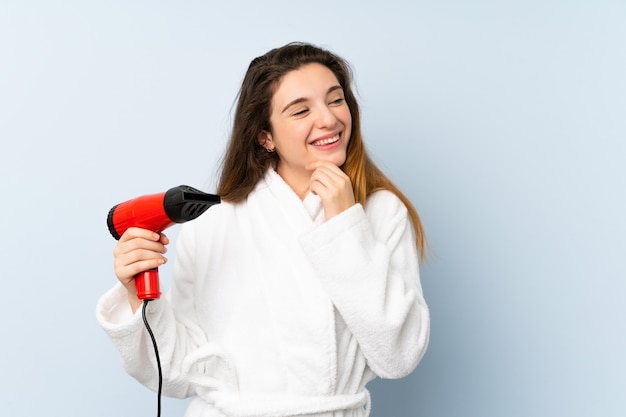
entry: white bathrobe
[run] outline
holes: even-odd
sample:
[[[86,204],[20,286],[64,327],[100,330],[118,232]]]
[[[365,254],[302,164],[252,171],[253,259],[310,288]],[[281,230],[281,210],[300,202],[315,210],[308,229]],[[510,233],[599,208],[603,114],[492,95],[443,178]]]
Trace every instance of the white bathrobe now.
[[[146,316],[158,343],[164,378],[163,394],[175,397],[193,397],[185,417],[315,416],[362,417],[369,415],[369,395],[364,385],[376,376],[399,379],[413,371],[427,348],[429,333],[429,315],[419,280],[417,251],[406,208],[394,194],[382,190],[370,196],[364,208],[359,203],[326,222],[320,198],[310,193],[303,202],[274,170],[269,170],[244,203],[215,205],[197,219],[182,226],[179,236],[171,290],[165,297],[148,303]],[[131,314],[125,290],[119,283],[98,301],[97,318],[119,351],[125,370],[140,382],[156,391],[158,377],[153,349],[139,312]]]

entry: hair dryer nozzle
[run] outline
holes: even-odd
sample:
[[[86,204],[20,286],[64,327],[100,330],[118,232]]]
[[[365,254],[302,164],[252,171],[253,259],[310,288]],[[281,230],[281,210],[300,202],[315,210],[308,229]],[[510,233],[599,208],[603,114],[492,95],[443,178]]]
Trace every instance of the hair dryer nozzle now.
[[[183,223],[187,221],[192,220],[198,217],[214,204],[218,204],[222,201],[219,196],[202,192],[190,186],[182,185],[169,190],[165,193],[164,200],[164,209],[170,219],[176,223]]]

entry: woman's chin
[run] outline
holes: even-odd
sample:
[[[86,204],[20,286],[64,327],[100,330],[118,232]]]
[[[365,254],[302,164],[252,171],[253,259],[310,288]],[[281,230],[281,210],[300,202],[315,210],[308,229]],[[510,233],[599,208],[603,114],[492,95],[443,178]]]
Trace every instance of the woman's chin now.
[[[345,163],[346,159],[345,151],[340,153],[336,153],[331,155],[327,155],[319,159],[322,160],[327,161],[332,163],[337,166],[340,167]]]

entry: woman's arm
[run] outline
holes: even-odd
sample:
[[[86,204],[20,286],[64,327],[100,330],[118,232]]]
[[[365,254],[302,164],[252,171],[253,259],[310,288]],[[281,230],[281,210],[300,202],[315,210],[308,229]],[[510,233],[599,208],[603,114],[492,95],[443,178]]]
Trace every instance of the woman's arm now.
[[[129,304],[130,292],[125,284],[121,282],[103,295],[98,302],[96,311],[97,319],[110,338],[119,353],[122,364],[127,373],[149,388],[156,391],[158,382],[158,376],[154,348],[142,318],[142,308]],[[172,308],[170,293],[166,296],[149,302],[146,311],[146,318],[156,340],[163,374],[163,393],[169,396],[183,398],[193,394],[191,387],[182,371],[182,362],[187,354],[206,342],[202,337],[203,333],[193,319],[195,311],[193,298],[188,299],[186,303],[178,303],[176,311]],[[188,231],[181,230],[177,246],[177,254],[174,269],[175,277],[172,284],[172,292],[193,294],[194,279],[191,264],[193,255]]]
[[[369,198],[365,210],[358,204],[343,212],[302,237],[301,243],[328,294],[362,349],[370,368],[378,375],[385,378],[399,378],[407,375],[415,368],[425,352],[428,343],[430,326],[429,311],[424,300],[419,277],[418,256],[410,221],[405,207],[396,196],[387,191],[379,191]]]

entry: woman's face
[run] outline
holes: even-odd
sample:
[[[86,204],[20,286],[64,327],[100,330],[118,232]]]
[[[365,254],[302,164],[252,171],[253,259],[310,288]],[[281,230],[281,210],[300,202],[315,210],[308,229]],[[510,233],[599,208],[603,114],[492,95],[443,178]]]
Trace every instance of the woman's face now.
[[[272,98],[270,115],[271,131],[263,131],[259,136],[259,142],[267,149],[274,149],[279,157],[277,171],[286,182],[297,192],[305,190],[308,186],[308,182],[312,171],[307,169],[307,165],[318,160],[327,160],[339,166],[345,163],[347,146],[350,139],[352,119],[350,111],[344,97],[344,93],[334,73],[324,65],[312,63],[286,74],[281,80]]]

